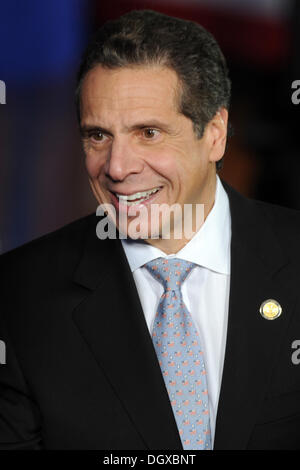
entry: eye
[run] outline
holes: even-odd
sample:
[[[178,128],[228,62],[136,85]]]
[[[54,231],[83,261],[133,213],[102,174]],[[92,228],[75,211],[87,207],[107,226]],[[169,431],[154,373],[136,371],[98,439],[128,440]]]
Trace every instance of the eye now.
[[[92,140],[98,142],[102,142],[104,141],[106,137],[104,133],[100,131],[94,131],[90,133],[89,136]]]
[[[146,128],[142,130],[143,136],[144,137],[148,140],[152,140],[159,136],[160,134],[160,132],[156,129],[150,128]]]

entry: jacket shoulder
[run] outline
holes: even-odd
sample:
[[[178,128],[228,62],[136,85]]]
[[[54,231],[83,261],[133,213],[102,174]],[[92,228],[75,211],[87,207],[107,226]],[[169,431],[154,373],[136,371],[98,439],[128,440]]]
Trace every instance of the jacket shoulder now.
[[[253,200],[254,205],[259,209],[278,235],[280,237],[286,238],[292,241],[296,241],[298,246],[298,242],[300,234],[300,210],[290,208],[257,200]]]
[[[300,260],[299,240],[300,236],[300,210],[289,208],[252,198],[248,198],[230,186],[229,184],[222,180],[223,185],[229,198],[230,208],[233,225],[233,230],[240,233],[245,240],[253,240],[253,246],[265,246],[267,251],[269,249],[271,240],[277,239],[276,246],[288,255],[289,259]],[[273,257],[277,254],[273,252]]]
[[[23,275],[27,272],[30,276],[38,265],[40,270],[42,266],[46,269],[50,269],[51,265],[58,264],[59,258],[70,258],[75,260],[80,253],[81,247],[84,241],[87,230],[96,219],[94,213],[74,221],[58,229],[26,243],[5,253],[0,256],[0,268],[4,276],[13,271],[16,277],[19,269],[22,269]]]
[[[222,183],[229,197],[231,208],[240,212],[244,212],[244,214],[240,214],[241,218],[245,216],[254,216],[253,220],[258,214],[261,219],[261,215],[266,218],[265,221],[271,224],[275,228],[283,233],[287,233],[292,230],[300,230],[300,210],[294,209],[264,201],[253,198],[246,197],[229,185],[226,181],[222,180]]]
[[[274,236],[277,241],[279,250],[288,257],[288,259],[296,265],[300,262],[300,249],[299,245],[300,233],[300,210],[294,209],[254,199],[251,202],[255,212],[260,213],[259,218],[253,220],[259,221],[256,227],[254,227],[266,245],[266,250],[269,249],[269,245],[271,241],[266,234]],[[273,256],[277,256],[278,253],[273,253]]]

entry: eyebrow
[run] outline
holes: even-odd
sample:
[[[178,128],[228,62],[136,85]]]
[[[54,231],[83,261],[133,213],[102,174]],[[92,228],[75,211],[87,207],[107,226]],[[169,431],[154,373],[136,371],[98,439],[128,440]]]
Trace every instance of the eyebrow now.
[[[99,126],[89,125],[82,125],[84,126],[80,126],[80,133],[82,137],[84,137],[90,133],[93,132],[99,132],[99,131],[105,134],[112,135],[112,133],[106,129]]]
[[[175,132],[167,124],[157,120],[158,119],[154,119],[148,121],[134,124],[130,126],[125,126],[125,130],[131,132],[129,131],[139,130],[145,128],[158,128],[171,134]],[[113,133],[109,130],[97,125],[84,125],[80,127],[80,132],[82,136],[86,136],[88,134],[92,132],[101,132],[108,135],[113,136]]]

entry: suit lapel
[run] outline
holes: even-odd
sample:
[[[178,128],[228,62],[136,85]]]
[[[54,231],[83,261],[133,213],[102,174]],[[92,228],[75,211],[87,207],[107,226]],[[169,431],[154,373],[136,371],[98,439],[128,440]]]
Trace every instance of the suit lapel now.
[[[121,402],[144,442],[145,447],[149,449],[182,449],[181,442],[161,372],[146,323],[132,274],[122,247],[120,240],[98,240],[95,233],[96,219],[93,219],[92,227],[87,240],[84,254],[76,272],[74,280],[89,289],[87,296],[73,312],[73,318],[81,334],[92,351],[97,362]]]
[[[232,223],[231,266],[231,277],[227,339],[221,390],[218,409],[214,449],[245,449],[267,391],[270,378],[280,351],[281,338],[287,328],[295,301],[295,295],[287,280],[289,265],[262,209],[260,205],[244,198],[223,182],[229,197]],[[281,305],[284,313],[277,319],[272,321],[264,319],[259,312],[260,304],[269,298],[277,300]]]

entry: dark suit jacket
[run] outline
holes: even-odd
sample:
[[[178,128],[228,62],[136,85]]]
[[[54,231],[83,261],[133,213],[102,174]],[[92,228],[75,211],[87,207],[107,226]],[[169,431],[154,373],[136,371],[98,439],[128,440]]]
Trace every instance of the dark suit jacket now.
[[[98,240],[94,231],[99,218],[91,215],[0,257],[1,280],[0,337],[6,344],[6,365],[0,365],[0,445],[6,449],[44,449],[177,450],[182,448],[174,417],[131,272],[119,240]],[[224,367],[216,426],[215,449],[300,449],[300,365],[292,363],[292,342],[300,338],[300,212],[246,199],[223,182],[229,196],[232,222],[231,279],[228,330]],[[259,313],[260,304],[271,297],[282,305],[282,316],[272,321],[266,320]]]

